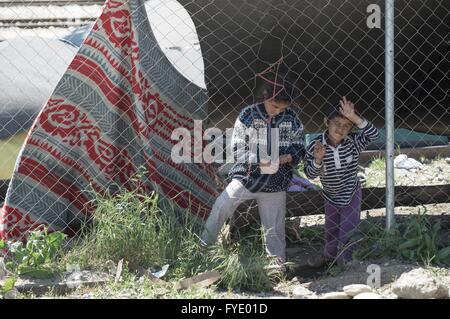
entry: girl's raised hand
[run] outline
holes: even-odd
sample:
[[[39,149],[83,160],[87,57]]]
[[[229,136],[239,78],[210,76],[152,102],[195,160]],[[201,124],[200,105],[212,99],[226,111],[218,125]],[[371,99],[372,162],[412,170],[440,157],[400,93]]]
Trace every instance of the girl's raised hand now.
[[[321,165],[322,162],[325,155],[325,148],[323,144],[318,140],[315,141],[314,151],[313,153],[316,164]]]
[[[341,114],[347,118],[352,121],[354,120],[356,115],[355,112],[354,103],[348,100],[347,100],[345,96],[343,96],[343,97],[340,101],[340,106],[339,110]]]

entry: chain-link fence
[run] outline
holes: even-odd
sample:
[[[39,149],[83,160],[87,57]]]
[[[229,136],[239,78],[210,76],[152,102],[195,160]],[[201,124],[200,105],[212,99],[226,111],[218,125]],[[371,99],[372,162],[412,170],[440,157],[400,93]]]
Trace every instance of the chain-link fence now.
[[[356,112],[379,128],[379,136],[361,153],[355,169],[362,189],[360,234],[358,238],[360,258],[379,250],[374,241],[378,230],[384,229],[386,200],[385,52],[384,1],[325,0],[315,1],[228,0],[214,1],[208,0],[90,1],[0,1],[0,152],[3,208],[0,220],[2,236],[7,239],[22,239],[24,234],[42,224],[73,235],[93,213],[91,189],[102,194],[123,187],[132,190],[138,186],[132,180],[142,166],[146,171],[139,185],[147,191],[155,189],[181,208],[188,208],[201,220],[206,219],[220,193],[231,180],[227,176],[231,163],[204,164],[200,154],[208,140],[201,137],[205,129],[215,127],[214,139],[225,135],[226,129],[233,128],[244,107],[268,101],[258,94],[267,82],[265,74],[288,73],[301,93],[291,105],[304,127],[304,147],[317,140],[330,144],[325,133],[329,106],[337,104],[344,95],[355,104]],[[395,2],[394,32],[395,126],[395,209],[398,221],[417,218],[418,207],[423,207],[442,225],[437,236],[448,232],[450,199],[449,95],[448,26],[450,4],[444,0]],[[324,212],[333,210],[322,196],[322,181],[318,176],[309,180],[305,174],[306,161],[295,165],[287,194],[286,235],[289,247],[295,244],[320,253],[325,239],[329,244],[343,227],[355,228],[358,220],[346,225],[343,219],[337,228],[326,224]],[[195,164],[177,163],[170,156],[176,141],[171,133],[179,127],[185,128],[193,145],[187,153]],[[245,203],[232,218],[231,228],[234,235],[250,224],[258,224],[255,203]],[[340,179],[347,177],[340,164],[349,166],[354,159],[339,158],[339,147],[328,147],[331,162],[323,165],[335,165]],[[439,248],[449,246],[448,238],[439,236]],[[200,137],[194,132],[199,122],[193,120],[201,120]],[[24,139],[27,145],[16,163]]]

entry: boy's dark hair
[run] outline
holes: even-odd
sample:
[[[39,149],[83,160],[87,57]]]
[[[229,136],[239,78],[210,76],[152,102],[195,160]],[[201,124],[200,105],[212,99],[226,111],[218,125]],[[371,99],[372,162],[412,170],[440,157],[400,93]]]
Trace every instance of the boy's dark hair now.
[[[265,100],[268,99],[273,98],[277,101],[285,101],[292,102],[299,98],[300,93],[293,78],[289,74],[282,72],[279,73],[273,72],[263,74],[259,74],[259,78],[262,83],[260,87],[260,94]]]

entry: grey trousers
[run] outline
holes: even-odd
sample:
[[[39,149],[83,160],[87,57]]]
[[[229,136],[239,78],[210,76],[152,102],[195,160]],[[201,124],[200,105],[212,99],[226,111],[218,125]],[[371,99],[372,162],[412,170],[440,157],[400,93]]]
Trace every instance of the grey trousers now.
[[[247,190],[239,180],[233,179],[230,183],[217,199],[214,204],[211,212],[206,222],[204,231],[202,234],[202,241],[207,245],[215,243],[222,227],[226,220],[230,218],[239,205],[245,201],[250,200],[256,200],[258,206],[261,222],[264,228],[266,249],[267,253],[271,256],[277,256],[282,262],[286,261],[285,219],[286,211],[286,192],[281,192],[271,193],[261,192],[253,193]]]

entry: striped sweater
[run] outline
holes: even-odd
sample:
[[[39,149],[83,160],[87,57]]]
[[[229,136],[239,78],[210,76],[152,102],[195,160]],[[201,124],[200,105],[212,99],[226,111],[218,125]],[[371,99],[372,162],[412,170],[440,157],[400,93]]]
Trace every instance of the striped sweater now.
[[[364,120],[357,133],[351,133],[335,148],[327,143],[327,134],[326,132],[314,139],[307,147],[304,168],[305,173],[308,178],[313,179],[319,176],[323,187],[323,193],[326,200],[336,206],[347,206],[350,202],[359,184],[357,176],[357,171],[359,155],[369,144],[379,136],[379,131],[371,122]],[[326,152],[321,165],[315,164],[313,152],[316,140],[320,140],[325,147]]]

